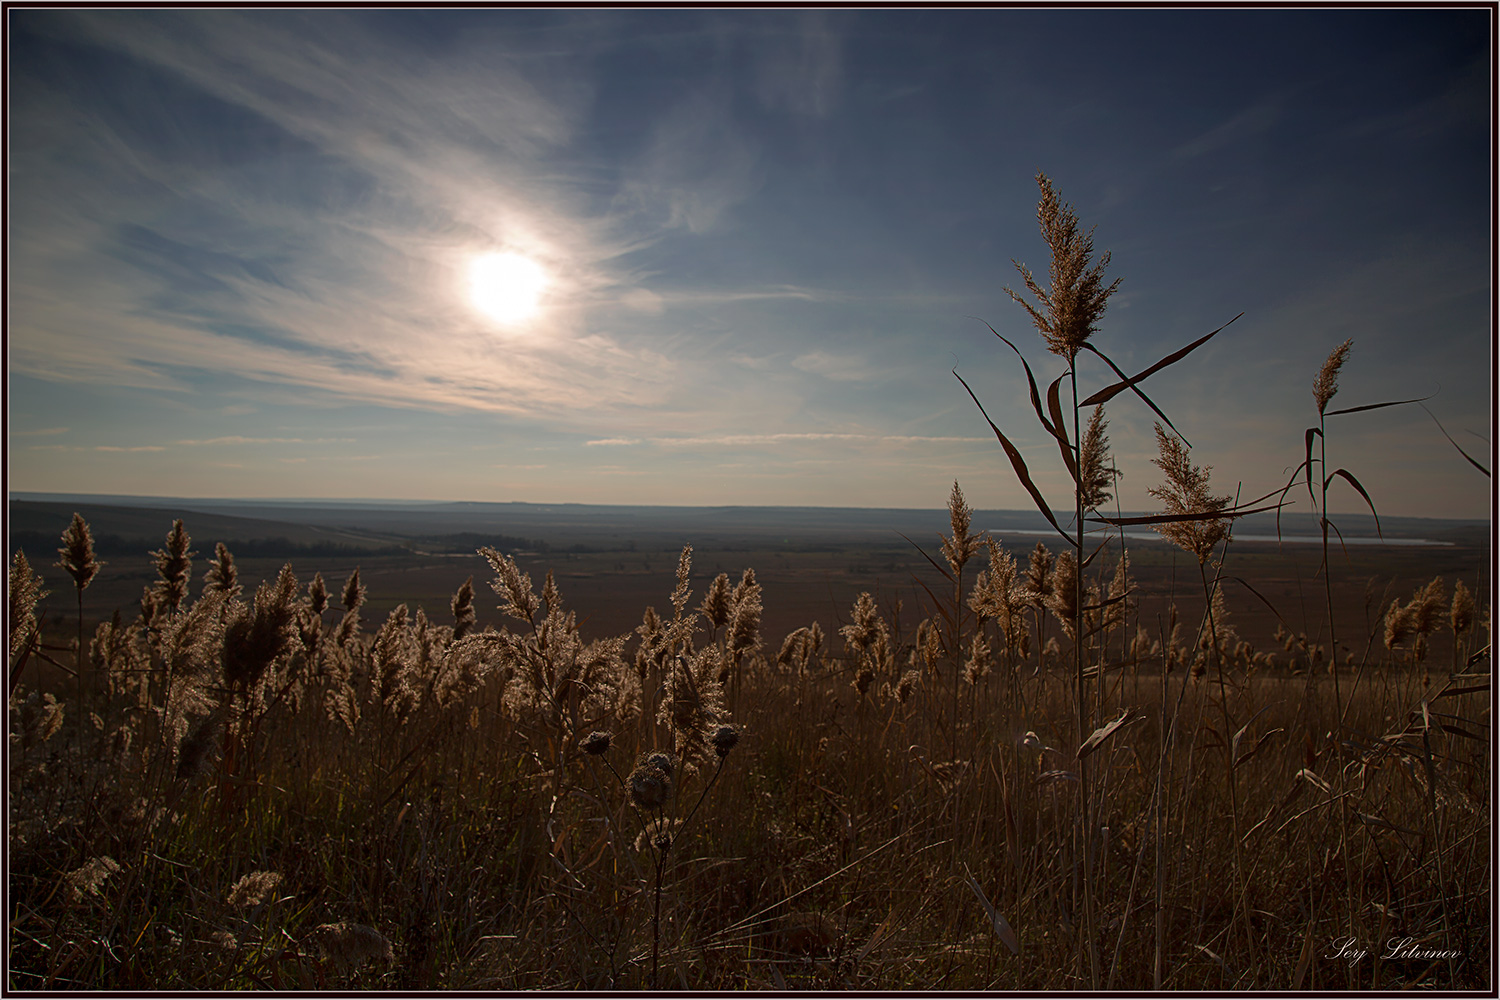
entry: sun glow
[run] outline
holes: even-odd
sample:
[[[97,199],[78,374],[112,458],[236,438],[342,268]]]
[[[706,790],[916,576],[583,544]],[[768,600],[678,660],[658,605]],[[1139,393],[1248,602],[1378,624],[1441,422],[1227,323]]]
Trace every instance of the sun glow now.
[[[470,296],[475,307],[495,321],[504,324],[516,324],[534,317],[539,310],[542,295],[549,283],[545,270],[533,260],[513,253],[488,253],[474,259],[469,268]]]

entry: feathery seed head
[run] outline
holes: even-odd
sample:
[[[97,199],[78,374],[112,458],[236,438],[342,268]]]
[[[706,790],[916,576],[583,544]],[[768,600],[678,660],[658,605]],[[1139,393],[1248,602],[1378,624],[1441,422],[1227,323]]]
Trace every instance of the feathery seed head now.
[[[1347,339],[1332,351],[1322,366],[1313,384],[1313,393],[1320,416],[1324,413],[1327,404],[1337,391],[1339,371],[1347,359],[1352,343],[1352,339]]]
[[[680,555],[676,575],[676,583],[671,597],[671,601],[676,611],[676,616],[680,618],[690,598],[690,585],[692,545],[685,545]]]
[[[1051,255],[1050,288],[1042,289],[1026,265],[1013,261],[1027,288],[1038,301],[1038,308],[1014,291],[1006,287],[1007,294],[1027,311],[1052,352],[1066,358],[1070,362],[1097,329],[1097,324],[1121,279],[1104,286],[1104,273],[1112,257],[1107,251],[1093,264],[1093,229],[1083,232],[1071,205],[1061,202],[1047,177],[1039,172],[1037,179],[1041,194],[1038,210],[1038,223]]]
[[[501,612],[524,621],[533,622],[541,604],[532,587],[529,575],[522,573],[514,560],[489,547],[483,547],[477,551],[488,560],[497,575],[490,585],[505,601],[500,606]]]
[[[215,562],[210,567],[204,578],[208,589],[220,592],[230,599],[237,598],[243,590],[237,582],[237,571],[232,554],[222,541],[215,545]]]
[[[1053,556],[1040,540],[1030,554],[1027,571],[1027,588],[1035,597],[1035,601],[1040,604],[1051,591],[1051,580],[1053,561]]]
[[[163,604],[172,611],[176,610],[186,595],[190,576],[191,558],[195,553],[190,551],[190,538],[184,527],[183,520],[175,520],[172,529],[168,534],[166,548],[152,552],[160,578],[154,589]]]
[[[968,560],[977,552],[982,539],[980,535],[974,535],[969,532],[972,521],[972,509],[968,504],[956,479],[949,496],[949,506],[951,537],[941,538],[941,549],[946,560],[955,573],[959,573]]]
[[[1079,489],[1084,509],[1099,509],[1113,497],[1110,488],[1120,474],[1109,466],[1108,455],[1108,437],[1106,433],[1108,422],[1104,417],[1103,405],[1099,404],[1094,410],[1084,435],[1079,462]]]
[[[761,586],[757,582],[753,569],[747,567],[732,594],[730,617],[729,648],[736,658],[746,650],[758,647],[760,642],[759,629],[762,610]]]
[[[100,887],[108,878],[122,870],[121,866],[110,856],[97,856],[90,859],[82,866],[66,874],[63,878],[70,897],[74,902],[79,902],[86,896],[99,896]]]
[[[1469,630],[1473,623],[1475,611],[1475,604],[1473,596],[1465,586],[1462,580],[1458,580],[1455,584],[1453,599],[1450,612],[1450,625],[1456,636],[1461,636]]]
[[[57,565],[64,569],[73,577],[76,589],[80,592],[87,588],[103,564],[96,560],[93,548],[93,541],[88,524],[81,515],[75,512],[71,524],[62,534],[63,547],[57,549],[60,557]]]
[[[308,591],[307,606],[310,612],[315,616],[321,616],[327,608],[329,603],[326,585],[320,572],[317,572],[309,585]]]
[[[227,904],[237,909],[244,909],[262,904],[272,894],[282,881],[282,874],[272,871],[256,871],[243,876],[232,886],[227,895]]]
[[[37,631],[35,607],[39,600],[48,593],[42,589],[42,578],[33,572],[22,550],[17,550],[14,554],[9,574],[8,593],[9,653],[12,663],[31,642]]]
[[[731,589],[728,573],[721,573],[714,580],[705,596],[700,611],[714,629],[721,627],[729,621],[731,610]]]
[[[1148,493],[1164,502],[1166,515],[1205,515],[1227,510],[1231,496],[1217,496],[1210,493],[1210,467],[1197,467],[1190,462],[1188,448],[1177,436],[1167,434],[1159,422],[1155,426],[1160,457],[1152,460],[1167,476],[1163,486],[1148,489]],[[1151,526],[1161,535],[1197,557],[1201,565],[1208,561],[1218,543],[1229,535],[1229,522],[1226,517],[1161,523]]]

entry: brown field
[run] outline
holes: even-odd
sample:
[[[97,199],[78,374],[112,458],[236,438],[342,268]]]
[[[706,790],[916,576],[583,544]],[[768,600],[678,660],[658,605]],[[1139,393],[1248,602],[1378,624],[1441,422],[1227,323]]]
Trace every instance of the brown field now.
[[[85,594],[84,618],[97,655],[75,680],[76,592],[51,551],[26,553],[52,593],[41,602],[42,647],[11,662],[9,989],[781,989],[1290,989],[1491,988],[1491,771],[1487,547],[1471,529],[1453,546],[1335,548],[1332,595],[1344,664],[1331,674],[1319,546],[1235,543],[1223,562],[1225,606],[1236,634],[1215,651],[1193,652],[1204,605],[1196,560],[1161,542],[1131,542],[1131,591],[1122,618],[1089,637],[1088,719],[1104,733],[1085,749],[1071,646],[1056,616],[1023,609],[1024,647],[965,610],[956,624],[937,531],[869,540],[709,536],[678,580],[680,548],[653,532],[584,550],[516,553],[537,594],[550,568],[562,601],[521,621],[496,609],[526,596],[507,564],[460,552],[293,557],[296,590],[271,593],[284,559],[269,554],[237,560],[242,608],[201,597],[215,539],[193,532],[196,556],[179,612],[140,620],[142,590],[166,580],[148,557],[113,555]],[[1478,618],[1460,634],[1435,619],[1420,664],[1410,641],[1386,648],[1384,613],[1438,576],[1447,602],[1458,579],[1481,601]],[[673,752],[672,798],[656,805],[639,753]],[[454,641],[453,593],[472,574],[477,622],[467,640]],[[357,565],[369,597],[341,638],[343,583]],[[1107,593],[1118,551],[1109,548],[1083,574]],[[784,651],[783,639],[818,621],[822,648]],[[998,534],[1023,574],[1036,538]],[[720,572],[731,586],[717,625],[704,600]],[[315,570],[327,580],[329,609],[313,614],[307,588]],[[663,619],[648,646],[636,632],[648,605]],[[965,600],[988,557],[981,548],[962,574]],[[721,755],[708,740],[728,724],[738,740]],[[750,567],[760,593],[731,593]],[[593,731],[611,736],[604,753],[585,751]],[[674,626],[673,587],[691,587]],[[281,604],[286,624],[256,640]],[[989,638],[987,658],[971,651],[976,630]],[[1167,643],[1173,607],[1185,632]],[[113,647],[106,616],[123,612]]]

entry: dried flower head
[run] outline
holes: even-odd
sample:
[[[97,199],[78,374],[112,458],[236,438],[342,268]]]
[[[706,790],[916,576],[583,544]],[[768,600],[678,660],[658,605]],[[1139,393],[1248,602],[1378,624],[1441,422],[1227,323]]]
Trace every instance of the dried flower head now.
[[[762,611],[762,589],[756,580],[753,569],[747,568],[732,593],[729,620],[729,649],[736,664],[746,651],[758,648],[760,644],[759,629]]]
[[[1190,463],[1188,447],[1178,437],[1167,434],[1159,422],[1155,426],[1160,456],[1152,461],[1167,475],[1164,486],[1147,489],[1148,493],[1164,502],[1166,515],[1205,515],[1226,510],[1231,500],[1230,496],[1215,496],[1209,491],[1211,466],[1199,467]],[[1153,524],[1154,529],[1170,541],[1196,556],[1201,564],[1208,561],[1218,543],[1229,534],[1229,521],[1224,517]]]
[[[1110,466],[1108,458],[1108,437],[1106,433],[1108,422],[1104,417],[1103,405],[1099,404],[1094,410],[1084,435],[1079,462],[1079,495],[1085,509],[1097,509],[1108,503],[1112,497],[1111,488],[1115,480],[1120,474]]]
[[[23,552],[18,549],[13,557],[9,577],[8,601],[9,613],[9,655],[13,664],[23,651],[27,649],[37,636],[37,624],[35,616],[35,605],[48,593],[42,589],[42,578],[33,572]]]
[[[74,902],[80,902],[87,896],[99,896],[101,885],[111,876],[122,870],[120,865],[110,856],[97,856],[90,859],[82,866],[66,874],[63,879],[69,896]]]
[[[233,555],[223,542],[217,542],[215,548],[215,561],[204,577],[207,589],[218,591],[230,599],[238,598],[242,590],[237,581],[237,571]]]
[[[190,538],[185,530],[183,520],[175,520],[172,529],[168,534],[166,548],[152,552],[160,578],[155,587],[155,592],[160,602],[172,611],[176,610],[187,593],[190,576],[191,558],[195,553],[190,551]]]
[[[1041,308],[1035,307],[1015,291],[1005,288],[1006,292],[1027,311],[1052,352],[1071,361],[1095,331],[1110,296],[1118,287],[1120,278],[1105,287],[1103,277],[1112,257],[1106,252],[1093,264],[1093,229],[1083,232],[1072,206],[1060,201],[1047,177],[1040,173],[1036,177],[1041,193],[1038,211],[1039,226],[1051,254],[1050,289],[1041,288],[1026,265],[1012,261]]]
[[[903,705],[908,702],[920,682],[921,674],[917,669],[909,669],[903,673],[895,689],[895,697]]]
[[[739,739],[739,733],[733,726],[723,725],[716,730],[711,740],[714,750],[718,757],[723,758],[727,756],[737,744]]]
[[[1457,580],[1455,585],[1450,614],[1450,625],[1456,636],[1462,636],[1472,627],[1475,613],[1475,603],[1472,594],[1465,586],[1462,580]]]
[[[680,619],[691,595],[690,586],[692,545],[685,545],[680,555],[676,575],[676,584],[670,599],[676,612],[676,617]]]
[[[728,623],[731,612],[731,588],[728,573],[720,573],[713,581],[704,597],[700,612],[714,630]]]
[[[473,579],[470,575],[454,595],[451,605],[451,610],[455,621],[452,637],[455,641],[462,638],[477,624],[477,616],[474,605]]]
[[[489,562],[497,575],[490,585],[503,599],[500,609],[503,613],[524,621],[532,622],[541,606],[532,586],[529,575],[522,573],[513,558],[506,556],[491,547],[484,547],[478,550]]]
[[[316,572],[309,585],[307,603],[308,610],[315,616],[321,616],[327,608],[329,603],[327,590],[325,582],[320,572]]]
[[[57,565],[64,569],[73,577],[76,589],[80,592],[87,588],[103,564],[96,560],[93,548],[93,541],[88,524],[81,515],[75,512],[69,527],[62,535],[63,547],[57,549],[60,557]]]
[[[1026,588],[1032,595],[1032,601],[1039,607],[1043,606],[1046,597],[1050,594],[1053,556],[1040,540],[1029,555],[1026,579]]]
[[[582,741],[581,748],[587,754],[596,756],[606,753],[611,747],[611,735],[601,731],[594,731]]]
[[[1313,384],[1313,392],[1320,416],[1324,413],[1327,403],[1338,391],[1338,373],[1347,359],[1352,343],[1352,339],[1347,339],[1332,351],[1322,366]]]
[[[237,909],[243,909],[259,905],[265,902],[281,883],[282,877],[280,873],[272,871],[256,871],[243,876],[232,886],[227,895],[227,904]]]
[[[627,781],[632,799],[638,808],[660,810],[671,800],[673,792],[673,762],[671,756],[661,751],[642,755],[628,777]]]
[[[227,625],[224,635],[224,677],[232,688],[246,694],[264,677],[272,662],[289,648],[298,610],[298,582],[289,563],[284,565],[274,584],[264,583],[257,590],[252,609],[245,609]]]
[[[957,480],[955,480],[950,495],[948,506],[950,521],[951,536],[945,538],[941,536],[941,551],[955,574],[960,573],[964,565],[978,551],[983,536],[970,533],[972,518],[972,509],[968,504]]]

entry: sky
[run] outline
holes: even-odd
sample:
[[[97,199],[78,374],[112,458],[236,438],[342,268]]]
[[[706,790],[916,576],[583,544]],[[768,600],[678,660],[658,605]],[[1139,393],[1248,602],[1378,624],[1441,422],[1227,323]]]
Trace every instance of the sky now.
[[[1212,471],[1215,492],[1255,498],[1285,485],[1318,418],[1311,382],[1332,349],[1353,338],[1331,409],[1425,396],[1415,403],[1326,418],[1327,469],[1352,473],[1385,515],[1488,518],[1492,487],[1439,430],[1488,467],[1492,448],[1492,10],[321,10],[26,10],[8,9],[7,466],[9,490],[207,497],[358,498],[651,504],[942,507],[956,478],[976,509],[1032,506],[958,372],[1018,449],[1054,509],[1072,509],[1067,472],[1032,411],[1021,361],[989,328],[1019,347],[1043,387],[1066,370],[1005,289],[1023,289],[1016,261],[1046,277],[1049,256],[1037,226],[1038,172],[1046,173],[1122,280],[1091,342],[1129,374],[1244,314],[1207,344],[1141,385]],[[1121,508],[1156,511],[1155,414],[1128,392],[1105,408]],[[475,285],[475,260],[521,269],[528,287]],[[1082,355],[1076,375],[1082,397],[1116,379],[1096,356]],[[1365,501],[1336,478],[1330,509],[1362,512]]]

